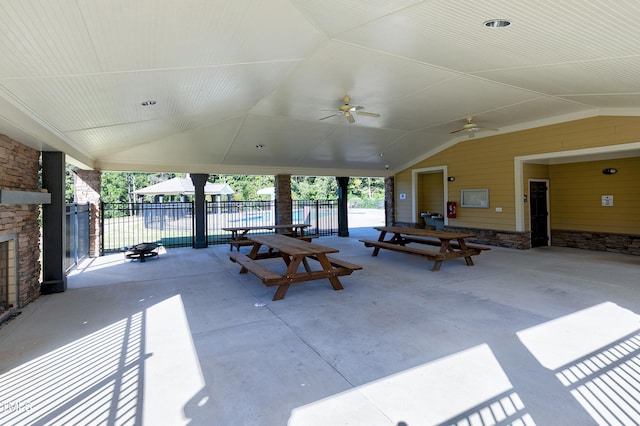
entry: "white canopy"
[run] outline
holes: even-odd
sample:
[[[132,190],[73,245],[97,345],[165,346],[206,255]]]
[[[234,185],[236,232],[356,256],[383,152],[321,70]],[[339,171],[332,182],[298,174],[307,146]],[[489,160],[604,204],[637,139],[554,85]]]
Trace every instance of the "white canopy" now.
[[[257,191],[257,194],[260,195],[271,195],[275,194],[275,187],[266,187]]]
[[[181,178],[177,177],[172,179],[134,191],[135,194],[140,195],[179,195],[183,194],[188,195],[194,195],[194,186],[190,178]],[[228,195],[236,193],[228,184],[220,183],[216,184],[207,182],[205,186],[205,194],[210,195]]]

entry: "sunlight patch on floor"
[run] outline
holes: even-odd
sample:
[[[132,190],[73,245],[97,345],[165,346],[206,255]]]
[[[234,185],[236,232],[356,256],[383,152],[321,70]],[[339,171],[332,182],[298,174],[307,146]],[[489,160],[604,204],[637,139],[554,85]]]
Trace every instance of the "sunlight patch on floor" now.
[[[187,424],[184,408],[205,385],[181,298],[176,295],[141,311],[12,369],[0,375],[0,424],[106,424],[129,425],[142,424]],[[144,401],[154,401],[148,405]]]
[[[293,410],[288,425],[293,426],[307,425],[350,424],[392,425],[403,424],[448,424],[457,425],[494,424],[507,421],[527,425],[535,425],[521,400],[488,345],[483,344],[438,360],[377,380],[354,389]]]
[[[617,425],[640,424],[640,316],[611,302],[607,302],[519,332],[517,336],[542,365],[555,372],[557,378],[597,423],[601,425]]]

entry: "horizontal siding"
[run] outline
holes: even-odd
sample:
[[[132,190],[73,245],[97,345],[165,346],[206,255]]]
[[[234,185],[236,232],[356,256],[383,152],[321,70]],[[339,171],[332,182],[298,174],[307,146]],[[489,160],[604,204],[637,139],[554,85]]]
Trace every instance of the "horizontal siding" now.
[[[412,215],[412,188],[412,170],[430,167],[447,166],[449,176],[455,176],[455,181],[448,184],[448,200],[460,203],[460,189],[488,188],[490,192],[490,209],[458,209],[458,217],[449,221],[450,225],[457,226],[506,230],[515,230],[515,216],[514,157],[628,143],[640,141],[640,117],[616,117],[602,116],[484,138],[476,138],[461,142],[400,172],[395,177],[397,194],[406,192],[407,198],[401,201],[396,194],[396,220],[410,222]],[[583,186],[581,166],[587,163],[577,163],[566,170],[559,166],[525,165],[522,186],[527,195],[529,178],[550,179],[551,227],[575,226],[581,227],[567,229],[639,233],[638,217],[640,212],[637,199],[640,179],[640,167],[634,162],[636,174],[626,176],[622,171],[614,176],[603,176],[601,170],[605,167],[617,167],[609,160],[606,166],[595,164],[593,180]],[[615,178],[614,208],[604,209],[600,206],[600,196],[612,191],[610,187],[599,185],[602,177]],[[525,215],[525,227],[529,227],[528,211]],[[576,213],[574,206],[580,206],[584,213]],[[573,194],[569,199],[573,200],[570,208],[566,195]],[[495,207],[502,207],[502,213],[495,212]]]
[[[551,179],[550,190],[551,214],[550,218],[552,228],[557,229],[634,234],[640,234],[640,158],[632,158],[549,166]],[[602,206],[602,195],[614,195],[614,205],[609,207]],[[618,173],[614,175],[604,175],[601,170],[612,167],[618,169]]]

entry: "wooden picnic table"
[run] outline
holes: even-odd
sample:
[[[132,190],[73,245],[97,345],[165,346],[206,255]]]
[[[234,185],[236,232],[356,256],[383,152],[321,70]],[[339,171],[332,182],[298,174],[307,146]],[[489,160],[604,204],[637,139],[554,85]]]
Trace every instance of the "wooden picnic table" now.
[[[249,240],[254,244],[248,256],[238,251],[229,253],[231,261],[238,263],[242,266],[240,273],[253,272],[266,286],[279,286],[272,300],[279,300],[284,298],[291,284],[301,282],[325,278],[329,280],[334,290],[342,290],[343,288],[338,277],[351,274],[355,270],[363,269],[362,267],[327,255],[331,253],[339,253],[338,249],[321,245],[279,234],[250,236]],[[261,264],[258,260],[273,257],[282,257],[287,267],[284,274],[269,269]],[[310,267],[308,259],[319,262],[321,270],[314,270]],[[260,254],[260,250],[263,246],[268,248],[268,252]],[[299,271],[301,263],[305,271]]]
[[[305,236],[305,229],[311,226],[310,224],[300,223],[295,224],[262,225],[254,226],[235,226],[222,228],[222,230],[231,232],[231,237],[229,241],[231,251],[235,245],[238,251],[241,246],[250,245],[254,244],[247,238],[250,231],[284,231],[289,235],[296,238],[311,240],[311,236]]]
[[[446,231],[399,227],[373,227],[380,232],[378,240],[360,240],[367,247],[375,247],[371,256],[377,256],[381,248],[423,256],[435,261],[432,271],[438,271],[444,260],[459,258],[464,258],[468,266],[473,266],[472,256],[480,254],[484,250],[491,250],[487,247],[467,244],[465,239],[474,237],[473,234],[458,233]],[[430,250],[420,247],[407,245],[411,243],[439,246],[439,251]],[[388,233],[393,234],[390,239],[384,240]]]

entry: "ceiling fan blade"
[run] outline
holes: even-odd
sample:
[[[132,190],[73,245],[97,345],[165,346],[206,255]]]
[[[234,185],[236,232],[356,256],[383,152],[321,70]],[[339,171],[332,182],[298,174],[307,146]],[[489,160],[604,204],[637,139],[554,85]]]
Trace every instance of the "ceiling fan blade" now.
[[[350,114],[345,114],[346,117],[348,122],[351,124],[355,123],[355,121],[354,117]]]
[[[497,131],[500,129],[493,128],[483,127],[479,127],[476,129],[480,130],[484,130]]]
[[[450,134],[454,134],[459,132],[467,130],[468,129],[462,128],[460,129],[455,130],[451,132],[450,133]]]
[[[337,115],[337,113],[330,115],[319,119],[319,120],[323,120],[333,117]]]
[[[364,106],[356,106],[353,108],[357,111],[361,110],[365,108]]]
[[[358,111],[355,113],[362,116],[375,117],[380,117],[380,114],[368,112],[362,111]]]

